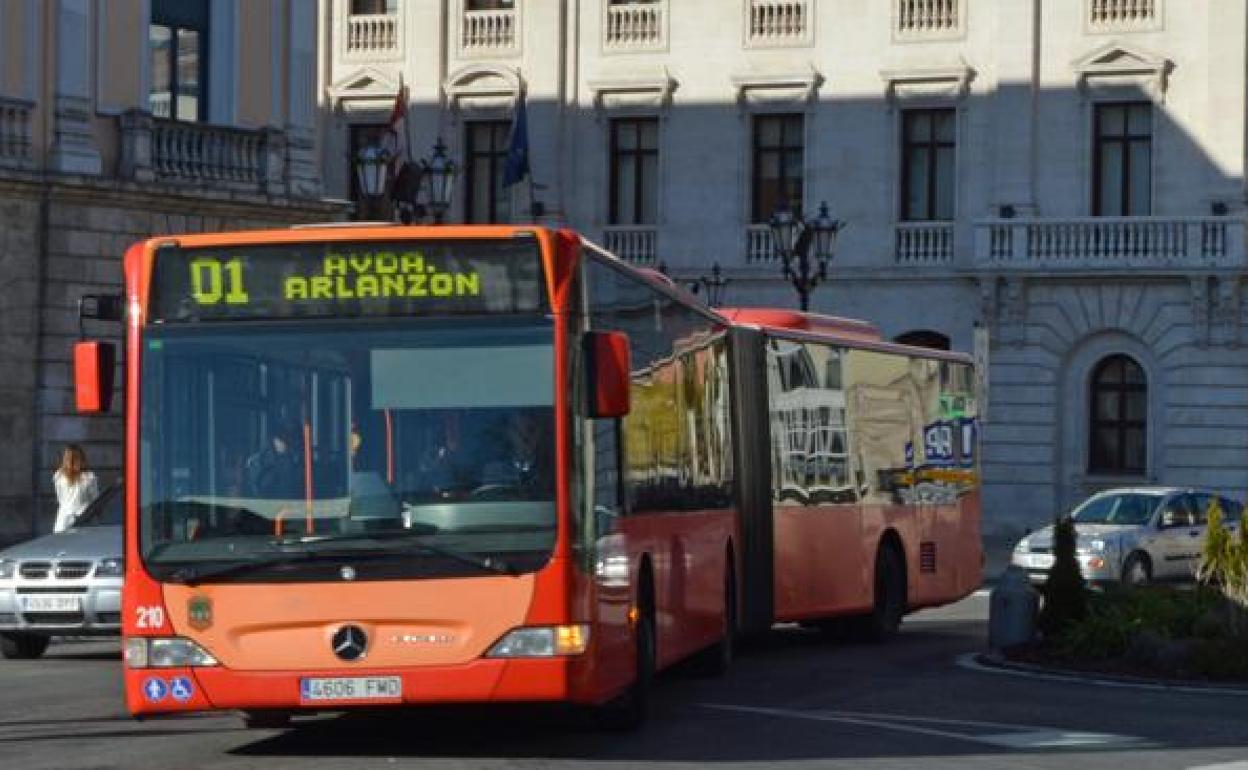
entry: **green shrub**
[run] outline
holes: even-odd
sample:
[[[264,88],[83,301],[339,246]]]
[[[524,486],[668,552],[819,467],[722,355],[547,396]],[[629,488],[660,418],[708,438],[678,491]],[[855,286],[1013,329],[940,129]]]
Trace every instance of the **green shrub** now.
[[[1043,594],[1044,600],[1039,619],[1039,629],[1047,636],[1059,634],[1071,624],[1083,619],[1087,613],[1087,589],[1076,558],[1076,533],[1073,519],[1065,516],[1055,524],[1053,546],[1054,562],[1049,571]]]
[[[1238,536],[1233,536],[1226,526],[1220,504],[1215,496],[1207,512],[1208,525],[1197,576],[1202,583],[1216,587],[1241,609],[1248,608],[1248,528],[1242,521],[1238,529]],[[1228,616],[1233,634],[1244,634],[1243,612],[1231,611]]]

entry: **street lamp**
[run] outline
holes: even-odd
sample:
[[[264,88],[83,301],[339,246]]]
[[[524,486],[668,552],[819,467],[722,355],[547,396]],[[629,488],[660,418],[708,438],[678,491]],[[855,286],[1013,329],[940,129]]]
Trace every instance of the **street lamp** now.
[[[427,212],[431,214],[435,224],[442,224],[450,204],[456,165],[447,153],[447,148],[439,136],[429,158],[405,163],[394,172],[391,153],[380,144],[371,144],[361,149],[355,159],[356,171],[360,192],[373,204],[386,197],[387,189],[399,219],[405,224],[424,218]]]
[[[722,304],[726,287],[731,283],[733,279],[723,277],[721,265],[717,262],[711,267],[711,277],[702,276],[691,282],[690,287],[692,292],[696,294],[703,287],[706,291],[706,302],[708,306],[716,307]]]
[[[794,213],[786,201],[773,213],[769,225],[771,231],[773,248],[777,257],[782,262],[782,276],[790,282],[798,293],[801,311],[809,310],[809,296],[812,290],[827,278],[827,264],[832,258],[836,237],[846,223],[831,218],[826,201],[820,204],[818,216],[804,221]],[[810,253],[814,245],[814,264]]]

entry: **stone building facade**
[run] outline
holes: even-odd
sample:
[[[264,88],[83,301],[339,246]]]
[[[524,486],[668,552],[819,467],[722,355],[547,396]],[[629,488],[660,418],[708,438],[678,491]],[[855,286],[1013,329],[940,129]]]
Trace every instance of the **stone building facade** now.
[[[0,10],[0,294],[0,543],[50,529],[55,503],[49,478],[65,442],[80,443],[102,478],[117,477],[121,464],[120,417],[82,419],[73,413],[70,347],[79,334],[77,301],[84,292],[120,292],[122,253],[134,241],[156,234],[270,226],[335,218],[342,208],[322,201],[318,166],[316,80],[317,19],[311,8],[295,0],[176,0],[5,0]],[[86,329],[95,336],[117,336],[119,327],[102,325]]]
[[[983,449],[984,527],[989,546],[1004,546],[1099,487],[1146,483],[1210,486],[1243,498],[1248,480],[1248,312],[1245,300],[1245,112],[1248,10],[1243,0],[665,0],[321,0],[326,186],[334,195],[350,195],[350,155],[389,115],[401,82],[408,88],[409,132],[418,151],[444,136],[462,167],[452,220],[524,220],[537,197],[548,219],[569,223],[629,259],[692,281],[719,264],[728,278],[726,304],[795,304],[763,225],[779,198],[787,194],[812,213],[822,200],[848,225],[839,240],[830,280],[813,294],[814,309],[875,321],[889,337],[979,348],[988,387]],[[500,162],[515,104],[526,101],[534,184],[501,188]]]

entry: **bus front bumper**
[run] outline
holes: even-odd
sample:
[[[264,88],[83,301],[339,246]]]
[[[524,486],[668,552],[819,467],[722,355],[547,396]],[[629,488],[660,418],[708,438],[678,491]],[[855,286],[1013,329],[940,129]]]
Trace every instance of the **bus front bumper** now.
[[[311,671],[244,671],[218,667],[171,669],[126,669],[127,706],[135,716],[165,713],[230,709],[250,710],[335,711],[352,708],[426,704],[447,704],[529,702],[574,702],[570,683],[571,658],[519,658],[511,659],[481,659],[457,666],[386,669],[358,668]],[[356,680],[356,689],[366,683],[377,694],[362,698],[340,697],[306,698],[311,689],[304,680]],[[397,695],[392,686],[397,677],[399,685]]]

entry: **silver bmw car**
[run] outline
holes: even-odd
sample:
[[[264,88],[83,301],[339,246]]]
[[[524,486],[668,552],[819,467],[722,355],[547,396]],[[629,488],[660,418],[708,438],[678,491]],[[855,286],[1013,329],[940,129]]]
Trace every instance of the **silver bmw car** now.
[[[46,650],[52,637],[58,635],[115,635],[120,633],[121,592],[123,576],[122,497],[120,484],[114,484],[106,489],[83,513],[70,530],[41,537],[0,551],[0,654],[7,658],[38,658]]]
[[[1136,585],[1157,581],[1192,581],[1199,563],[1207,528],[1207,514],[1213,501],[1218,501],[1228,526],[1237,527],[1243,511],[1243,504],[1216,493],[1187,488],[1161,487],[1111,489],[1095,494],[1076,507],[1072,513],[1077,535],[1077,556],[1084,579],[1095,584],[1119,582]],[[1026,570],[1033,582],[1043,583],[1053,562],[1053,527],[1049,526],[1023,538],[1014,549],[1011,562]]]

